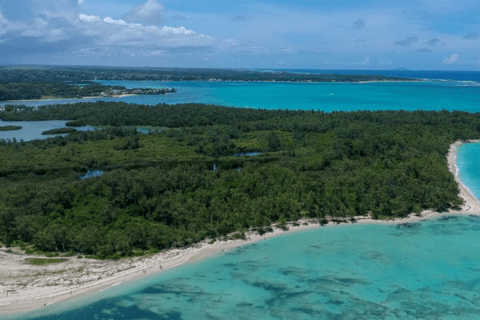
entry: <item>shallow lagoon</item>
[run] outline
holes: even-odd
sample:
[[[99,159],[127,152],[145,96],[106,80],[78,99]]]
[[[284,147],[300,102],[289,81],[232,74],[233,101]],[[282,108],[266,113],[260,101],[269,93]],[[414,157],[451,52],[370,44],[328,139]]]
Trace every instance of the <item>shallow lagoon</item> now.
[[[120,85],[129,88],[140,87],[163,88],[173,87],[179,90],[176,94],[158,95],[132,96],[120,98],[111,98],[68,100],[51,100],[24,102],[14,102],[18,104],[24,104],[30,106],[69,102],[114,101],[152,105],[163,103],[171,104],[192,102],[241,107],[272,109],[311,110],[335,111],[376,110],[460,110],[473,112],[480,111],[480,102],[478,98],[480,91],[480,84],[473,82],[441,81],[428,81],[416,83],[375,83],[361,84],[339,83],[282,83],[260,82],[194,82],[184,81],[174,82],[152,81],[96,81],[108,85]],[[3,101],[0,106],[12,103]]]
[[[459,174],[462,181],[469,189],[474,195],[478,199],[480,199],[480,143],[466,143],[458,146],[457,161],[457,165],[459,169]]]
[[[45,139],[51,137],[66,135],[67,134],[44,135],[40,134],[44,131],[54,129],[67,127],[64,125],[69,121],[61,120],[35,121],[4,121],[0,120],[0,126],[12,125],[13,126],[21,126],[22,129],[14,131],[0,131],[0,139],[8,139],[13,140],[14,137],[18,141],[22,140],[27,141],[38,139]],[[79,131],[83,131],[94,130],[94,127],[90,126],[84,126],[82,127],[74,127]]]
[[[400,225],[345,225],[321,228],[277,237],[228,251],[215,257],[128,283],[121,284],[91,296],[86,300],[75,300],[48,307],[14,319],[207,319],[444,319],[478,319],[480,315],[480,270],[477,259],[480,246],[480,218],[476,216],[446,216],[439,219]]]
[[[141,87],[158,88],[166,88],[173,87],[179,90],[176,94],[133,96],[118,98],[46,100],[25,102],[19,101],[14,104],[24,104],[28,106],[39,106],[48,104],[101,101],[112,101],[150,105],[155,105],[161,103],[173,104],[178,103],[201,103],[241,107],[269,109],[313,110],[322,110],[328,112],[336,111],[379,110],[459,110],[471,112],[480,112],[480,84],[475,82],[443,81],[429,81],[414,83],[368,83],[361,84],[339,83],[281,83],[259,82],[194,82],[186,81],[174,82],[152,81],[96,81],[108,85],[120,85],[129,88]],[[25,128],[15,132],[0,132],[0,139],[22,139],[26,141],[46,137],[40,135],[41,131],[65,126],[66,121],[45,121],[30,124],[26,122],[9,122],[9,124],[17,123]],[[33,130],[41,124],[47,126],[44,130]],[[0,102],[0,107],[7,104],[12,104],[12,102]]]

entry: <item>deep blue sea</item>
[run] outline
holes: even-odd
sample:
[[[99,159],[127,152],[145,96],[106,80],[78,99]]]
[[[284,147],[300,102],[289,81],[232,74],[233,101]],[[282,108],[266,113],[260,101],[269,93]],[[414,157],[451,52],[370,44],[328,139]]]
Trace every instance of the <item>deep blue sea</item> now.
[[[388,225],[342,225],[283,235],[218,254],[210,258],[131,282],[123,283],[98,293],[43,308],[34,312],[3,317],[7,319],[71,320],[82,319],[381,319],[480,319],[480,267],[478,261],[480,250],[480,217],[445,215],[438,219],[427,220],[412,224]],[[453,110],[480,112],[480,72],[425,72],[393,71],[379,74],[436,79],[451,79],[455,81],[426,81],[421,83],[323,84],[218,82],[145,82],[101,81],[107,84],[119,84],[128,87],[148,86],[155,87],[176,87],[179,93],[165,96],[128,97],[120,101],[150,104],[188,102],[193,101],[243,107],[274,109],[369,110],[400,109]],[[458,161],[461,179],[476,196],[480,199],[480,144],[464,144],[459,148]],[[300,72],[312,72],[308,70],[296,70]]]

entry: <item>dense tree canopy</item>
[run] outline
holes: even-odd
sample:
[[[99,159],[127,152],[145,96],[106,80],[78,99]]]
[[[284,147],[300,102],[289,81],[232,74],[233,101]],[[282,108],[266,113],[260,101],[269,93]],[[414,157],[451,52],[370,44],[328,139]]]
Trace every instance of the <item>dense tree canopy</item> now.
[[[480,114],[424,111],[335,112],[331,113],[253,110],[197,105],[157,106],[150,109],[144,106],[101,104],[82,105],[90,112],[99,107],[105,115],[101,120],[81,113],[80,106],[63,107],[59,106],[18,113],[2,113],[2,117],[43,118],[53,109],[67,119],[76,119],[88,124],[121,125],[149,125],[175,128],[140,135],[132,128],[107,128],[93,132],[76,132],[64,137],[28,142],[2,141],[0,147],[0,235],[5,243],[22,241],[44,251],[74,251],[94,255],[99,258],[132,255],[139,250],[160,249],[187,245],[208,238],[222,237],[234,231],[243,232],[250,228],[262,228],[274,223],[308,217],[321,220],[327,217],[347,218],[369,214],[376,218],[401,217],[430,208],[440,211],[459,206],[458,187],[447,167],[446,156],[450,144],[457,140],[475,139],[480,137]],[[79,179],[89,169],[105,169],[105,174],[97,178]],[[260,155],[249,157],[233,155],[256,150]],[[123,121],[121,110],[130,108],[131,116]],[[115,112],[106,112],[109,106]]]
[[[127,89],[122,86],[108,86],[92,83],[84,86],[67,84],[60,82],[30,82],[14,83],[16,82],[2,83],[0,80],[0,101],[15,100],[41,99],[46,98],[78,98],[100,96],[110,96],[126,94],[163,94],[177,92],[172,88],[152,89],[146,88],[139,88]]]
[[[92,80],[127,80],[174,81],[207,81],[212,80],[235,81],[289,81],[298,82],[303,81],[326,82],[333,82],[386,81],[406,80],[405,78],[393,77],[389,77],[378,75],[353,75],[331,74],[306,74],[287,72],[265,72],[252,70],[228,69],[194,68],[139,68],[85,67],[64,67],[44,66],[40,67],[0,67],[0,82],[57,82],[72,83],[76,84],[81,83],[91,83]]]
[[[94,103],[81,103],[41,106],[37,108],[17,106],[6,106],[4,112],[0,112],[0,119],[5,120],[73,120],[66,125],[75,126],[83,125],[108,126],[151,126],[176,128],[180,127],[207,126],[219,124],[234,124],[240,122],[247,122],[270,119],[273,117],[286,118],[306,113],[281,110],[275,111],[239,108],[221,108],[217,106],[200,104],[182,104],[174,105],[160,104],[155,106],[131,104],[120,102],[109,102],[99,101]]]

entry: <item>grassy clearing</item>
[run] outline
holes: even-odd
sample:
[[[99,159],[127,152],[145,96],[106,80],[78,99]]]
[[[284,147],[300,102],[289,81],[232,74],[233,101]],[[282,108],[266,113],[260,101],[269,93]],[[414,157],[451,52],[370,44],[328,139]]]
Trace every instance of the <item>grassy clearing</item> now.
[[[26,262],[31,265],[42,266],[51,264],[60,263],[66,261],[65,259],[49,259],[37,258],[33,258],[31,259],[27,259]]]

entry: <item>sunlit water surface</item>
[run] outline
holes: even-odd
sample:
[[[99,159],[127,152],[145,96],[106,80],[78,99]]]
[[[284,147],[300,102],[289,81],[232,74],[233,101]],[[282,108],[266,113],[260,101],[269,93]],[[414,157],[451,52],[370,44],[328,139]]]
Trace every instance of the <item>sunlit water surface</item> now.
[[[129,88],[141,87],[152,88],[165,88],[174,87],[179,91],[175,94],[132,96],[116,98],[50,100],[23,102],[14,103],[32,106],[73,102],[114,101],[152,105],[163,103],[171,104],[192,102],[241,107],[272,109],[309,110],[337,111],[372,110],[449,110],[480,111],[480,84],[475,82],[445,81],[432,81],[417,83],[377,83],[361,84],[339,83],[281,83],[259,82],[195,82],[185,81],[175,82],[153,81],[96,81],[108,85],[120,85]],[[1,106],[13,102],[1,102]]]
[[[360,84],[338,83],[278,83],[256,82],[187,82],[137,81],[96,81],[108,85],[120,85],[129,88],[141,87],[152,88],[163,88],[174,87],[179,91],[173,94],[159,95],[130,96],[121,98],[47,100],[26,102],[18,101],[14,103],[37,107],[41,105],[64,103],[101,101],[111,101],[151,105],[162,103],[172,104],[192,102],[239,107],[270,109],[309,110],[321,110],[327,112],[337,111],[382,110],[457,110],[472,112],[480,112],[480,84],[476,82],[454,81],[429,81],[417,83],[378,83]],[[0,139],[14,138],[27,140],[47,138],[42,136],[40,126],[52,128],[63,127],[66,121],[43,121],[30,124],[24,122],[18,123],[25,128],[19,131],[5,132],[0,132]],[[19,122],[0,122],[0,125],[14,125]],[[13,102],[0,102],[0,106]]]
[[[476,216],[445,216],[438,219],[399,225],[348,225],[320,228],[278,237],[230,250],[215,257],[135,281],[122,284],[88,297],[46,307],[38,311],[12,318],[20,319],[248,319],[480,319],[480,268],[478,261],[480,246],[480,219]]]
[[[480,199],[480,143],[466,143],[459,146],[457,155],[457,165],[459,169],[460,177],[462,181],[469,189],[473,193],[477,199]]]
[[[45,139],[49,137],[61,136],[65,136],[67,134],[42,135],[43,130],[44,131],[61,128],[66,128],[65,124],[69,121],[61,120],[37,121],[4,121],[0,120],[0,126],[21,126],[23,129],[12,131],[0,131],[0,139],[11,140],[15,139],[18,141],[24,140],[25,141],[29,141],[37,139]],[[78,131],[83,131],[94,130],[94,127],[90,126],[74,127]]]

